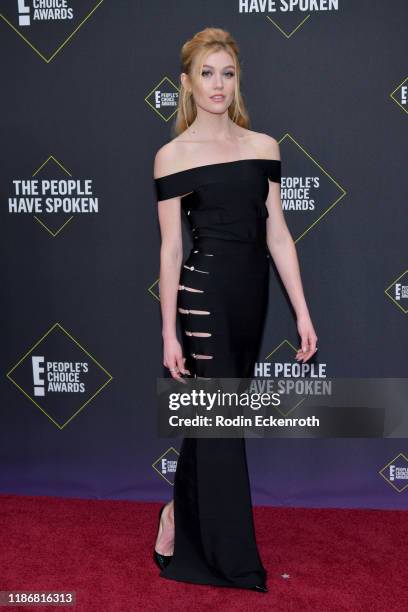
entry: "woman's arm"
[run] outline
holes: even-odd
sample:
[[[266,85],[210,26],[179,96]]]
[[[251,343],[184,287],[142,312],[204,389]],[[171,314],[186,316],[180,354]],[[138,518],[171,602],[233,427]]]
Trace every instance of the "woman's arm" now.
[[[178,288],[183,255],[180,221],[180,207],[179,198],[174,198],[175,202],[170,203],[170,201],[158,202],[158,213],[161,235],[159,288],[162,319],[162,333],[163,339],[176,339],[177,302]]]
[[[178,368],[181,373],[190,373],[184,367],[184,360],[181,346],[178,340],[176,331],[178,290],[183,256],[181,221],[181,207],[180,196],[158,202],[158,215],[161,235],[160,258],[159,290],[162,321],[163,353],[163,365],[170,369]],[[166,145],[157,152],[154,162],[154,178],[161,176],[172,172],[172,159]],[[177,372],[171,371],[171,375],[178,380],[184,382]]]
[[[301,349],[297,352],[296,359],[304,362],[312,356],[316,351],[317,336],[313,327],[305,298],[301,279],[300,268],[295,245],[286,223],[282,209],[280,190],[280,183],[269,181],[269,191],[266,205],[268,210],[267,227],[267,245],[297,316],[298,331],[301,337]],[[268,158],[280,160],[280,150],[278,142],[269,136]]]

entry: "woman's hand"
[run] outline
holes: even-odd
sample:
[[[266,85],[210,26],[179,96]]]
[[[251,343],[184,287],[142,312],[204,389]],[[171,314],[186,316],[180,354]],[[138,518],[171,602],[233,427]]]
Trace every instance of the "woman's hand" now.
[[[298,317],[297,322],[297,327],[299,334],[301,338],[301,348],[297,352],[296,356],[296,360],[305,362],[318,350],[316,345],[317,343],[317,337],[312,323],[309,315],[306,315]]]
[[[174,379],[178,380],[184,384],[187,384],[180,375],[180,372],[190,374],[190,371],[184,367],[185,358],[183,357],[182,348],[177,338],[178,337],[163,338],[163,365],[169,369],[171,375]]]

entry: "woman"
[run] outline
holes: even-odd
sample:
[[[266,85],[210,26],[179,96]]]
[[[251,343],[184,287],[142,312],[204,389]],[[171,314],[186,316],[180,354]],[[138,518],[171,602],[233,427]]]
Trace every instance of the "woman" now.
[[[164,364],[175,379],[182,381],[182,374],[206,378],[217,377],[250,378],[258,355],[267,307],[269,275],[269,249],[296,313],[301,343],[296,359],[305,362],[315,353],[317,339],[304,297],[295,247],[285,222],[280,201],[280,154],[278,142],[272,136],[248,130],[249,121],[240,90],[240,70],[237,45],[228,32],[215,28],[206,28],[184,44],[181,54],[181,86],[175,138],[160,148],[155,157],[154,176],[162,241],[160,257],[160,287]],[[160,577],[187,582],[244,588],[267,592],[265,571],[256,545],[244,438],[183,438],[174,483],[174,499],[160,509],[159,526],[153,557],[161,569]],[[181,208],[190,223],[193,245],[186,262],[182,262]],[[177,315],[180,319],[183,336],[181,345],[176,334]]]

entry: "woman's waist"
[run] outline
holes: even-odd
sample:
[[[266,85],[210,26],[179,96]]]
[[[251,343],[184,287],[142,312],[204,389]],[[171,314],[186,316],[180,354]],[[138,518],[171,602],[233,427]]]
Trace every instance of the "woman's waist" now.
[[[191,253],[198,252],[207,252],[208,254],[215,253],[223,253],[244,254],[255,253],[264,254],[268,253],[268,249],[264,235],[254,239],[250,239],[226,237],[204,236],[194,236]]]

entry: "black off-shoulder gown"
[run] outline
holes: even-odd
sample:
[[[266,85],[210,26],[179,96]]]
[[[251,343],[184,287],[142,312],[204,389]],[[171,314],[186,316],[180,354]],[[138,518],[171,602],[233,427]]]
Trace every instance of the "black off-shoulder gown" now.
[[[265,204],[269,188],[268,179],[280,183],[281,161],[272,159],[243,159],[194,167],[154,179],[158,202],[180,195],[182,208],[190,223],[193,245],[181,271],[177,306],[183,335],[182,342],[186,366],[195,377],[214,377],[251,378],[258,355],[266,315],[269,280],[269,255],[266,242],[266,219],[269,213]],[[172,562],[159,574],[165,578],[192,583],[247,588],[264,583],[267,573],[261,561],[256,543],[245,442],[245,438],[183,438],[174,483],[175,544]]]

